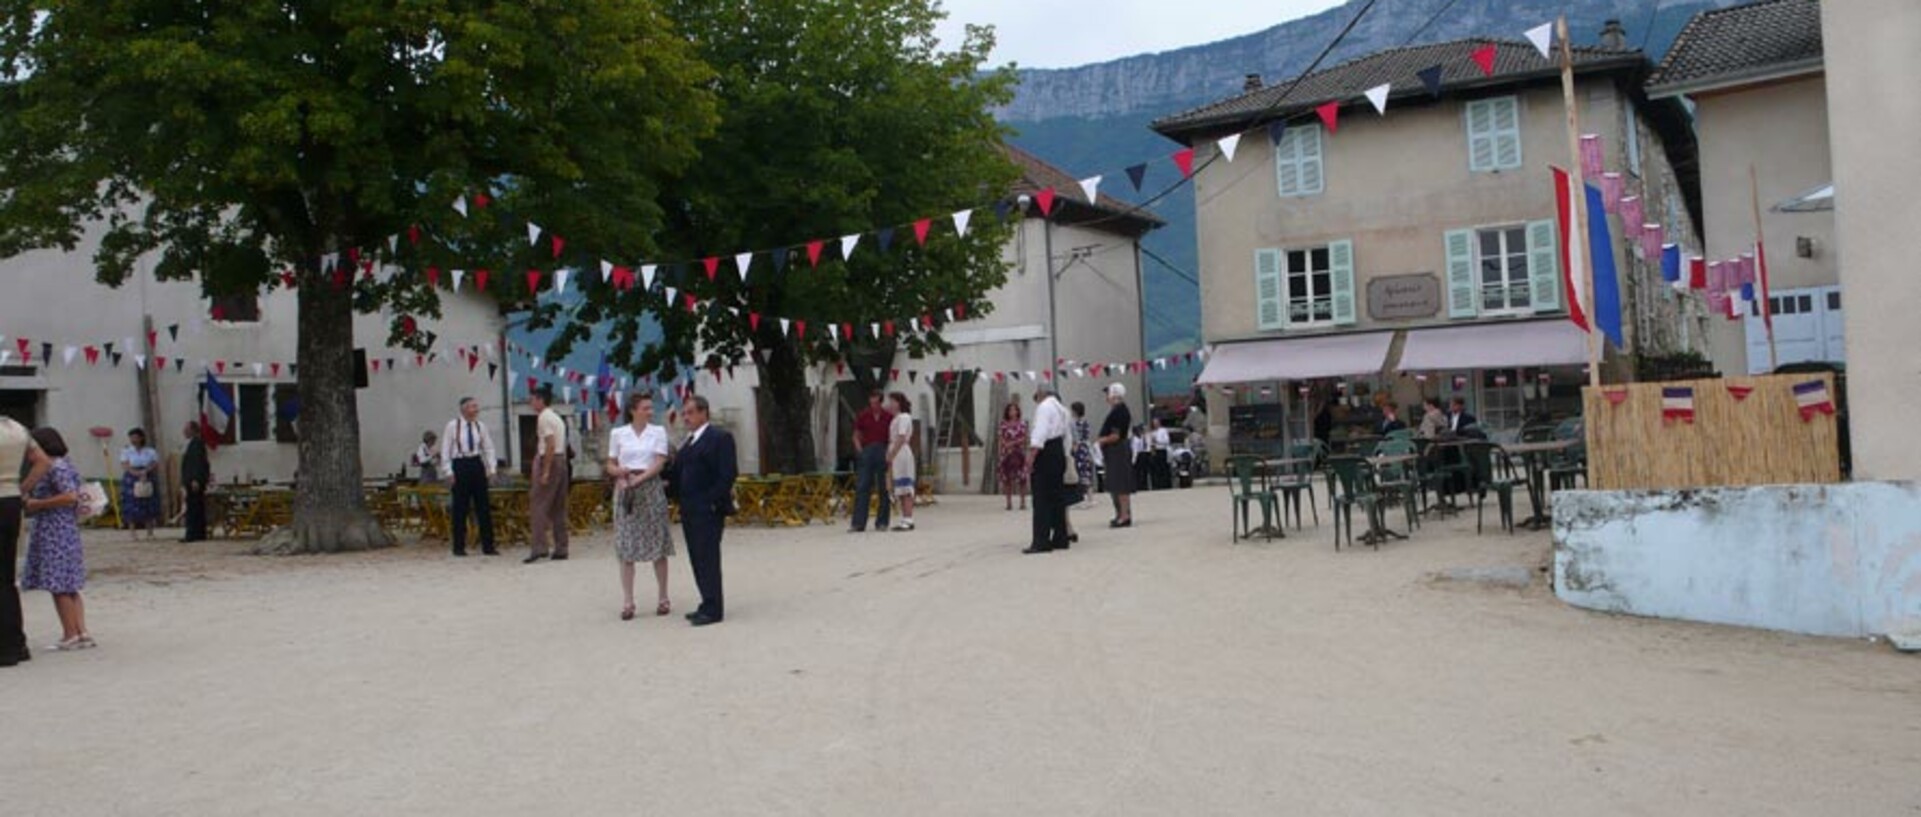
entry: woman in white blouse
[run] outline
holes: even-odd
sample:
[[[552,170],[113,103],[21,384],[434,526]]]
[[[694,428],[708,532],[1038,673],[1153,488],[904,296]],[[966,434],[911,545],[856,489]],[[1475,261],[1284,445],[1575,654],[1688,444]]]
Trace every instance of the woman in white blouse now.
[[[664,616],[672,611],[668,595],[668,557],[674,555],[668,504],[660,477],[672,453],[665,428],[651,424],[653,409],[650,395],[642,391],[627,398],[629,424],[612,429],[605,468],[614,485],[615,549],[619,560],[623,599],[621,620],[633,620],[636,608],[634,595],[635,563],[652,562],[658,589],[657,615]]]
[[[891,483],[901,511],[900,519],[892,528],[896,531],[911,531],[915,529],[913,513],[916,493],[917,465],[913,448],[914,423],[909,400],[903,393],[893,392],[889,398],[895,405],[895,414],[890,426],[888,455]]]

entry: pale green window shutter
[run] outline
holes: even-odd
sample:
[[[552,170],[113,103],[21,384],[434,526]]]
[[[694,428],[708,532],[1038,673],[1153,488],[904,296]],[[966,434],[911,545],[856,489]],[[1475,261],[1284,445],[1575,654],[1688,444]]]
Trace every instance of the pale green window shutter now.
[[[1277,179],[1279,194],[1284,197],[1313,195],[1322,192],[1323,184],[1320,129],[1318,125],[1289,127],[1276,147]]]
[[[1255,283],[1257,306],[1257,325],[1260,330],[1285,329],[1287,322],[1281,251],[1274,249],[1261,249],[1256,251]]]
[[[1447,272],[1446,279],[1448,314],[1450,318],[1472,318],[1478,315],[1476,268],[1474,253],[1474,233],[1470,230],[1450,230],[1445,233],[1445,245],[1447,260]]]
[[[1522,154],[1518,105],[1518,97],[1508,97],[1492,101],[1492,123],[1495,167],[1502,170],[1519,168],[1522,163]]]
[[[1294,129],[1300,134],[1297,148],[1301,183],[1301,195],[1313,195],[1323,192],[1323,165],[1321,127],[1318,123],[1302,128]]]
[[[1336,325],[1351,325],[1357,323],[1357,302],[1355,290],[1355,275],[1352,240],[1331,241],[1328,246],[1333,320]]]
[[[1492,122],[1493,118],[1489,100],[1476,100],[1467,104],[1466,111],[1470,166],[1471,172],[1486,172],[1494,169],[1495,152]]]
[[[1526,230],[1530,284],[1530,301],[1534,310],[1538,312],[1562,309],[1562,273],[1558,265],[1557,232],[1555,222],[1550,219],[1528,223]]]

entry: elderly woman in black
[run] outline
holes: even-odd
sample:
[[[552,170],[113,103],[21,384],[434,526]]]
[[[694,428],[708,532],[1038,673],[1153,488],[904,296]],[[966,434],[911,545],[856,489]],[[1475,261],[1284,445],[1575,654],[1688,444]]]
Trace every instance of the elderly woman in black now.
[[[1113,501],[1116,514],[1109,527],[1130,527],[1132,523],[1131,496],[1136,491],[1130,436],[1132,425],[1131,413],[1125,401],[1126,389],[1121,383],[1112,383],[1106,390],[1106,397],[1111,407],[1096,437],[1096,442],[1101,448],[1105,471],[1105,486]]]

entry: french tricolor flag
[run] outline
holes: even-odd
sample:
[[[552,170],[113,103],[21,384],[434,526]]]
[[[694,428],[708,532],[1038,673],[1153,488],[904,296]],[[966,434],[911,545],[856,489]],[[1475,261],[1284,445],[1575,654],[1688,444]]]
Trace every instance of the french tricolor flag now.
[[[1663,387],[1662,392],[1662,417],[1665,422],[1671,423],[1676,421],[1692,424],[1695,418],[1694,394],[1692,387]]]
[[[224,384],[217,380],[212,371],[205,373],[200,423],[203,437],[209,448],[216,448],[219,442],[230,437],[237,411],[232,394]]]

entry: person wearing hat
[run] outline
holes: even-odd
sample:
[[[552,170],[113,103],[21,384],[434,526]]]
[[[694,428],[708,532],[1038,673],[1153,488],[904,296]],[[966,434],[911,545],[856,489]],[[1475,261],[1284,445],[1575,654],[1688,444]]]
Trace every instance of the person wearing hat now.
[[[551,385],[542,384],[533,390],[530,403],[538,413],[536,424],[536,456],[532,471],[532,486],[529,499],[530,523],[530,555],[522,561],[529,564],[548,558],[557,561],[567,559],[569,547],[567,505],[569,481],[565,422],[552,407],[553,392]]]
[[[1104,392],[1111,407],[1101,427],[1096,442],[1100,447],[1105,467],[1105,486],[1114,504],[1115,516],[1109,527],[1131,527],[1131,496],[1136,491],[1130,435],[1133,424],[1130,410],[1125,402],[1126,390],[1123,384],[1117,382],[1109,385]]]
[[[1070,546],[1066,521],[1065,473],[1068,466],[1066,445],[1071,426],[1069,413],[1047,384],[1041,384],[1033,394],[1036,404],[1029,440],[1033,513],[1032,542],[1022,553],[1035,554],[1066,549]]]

